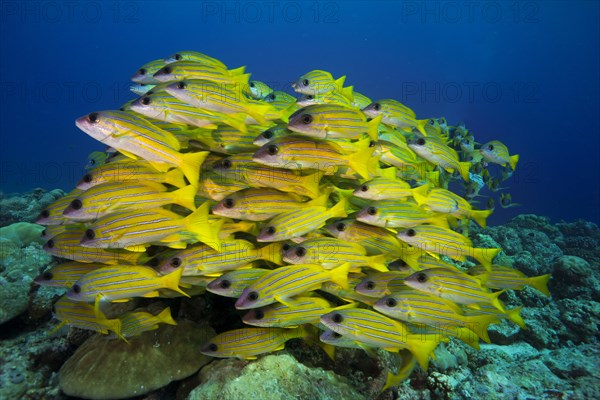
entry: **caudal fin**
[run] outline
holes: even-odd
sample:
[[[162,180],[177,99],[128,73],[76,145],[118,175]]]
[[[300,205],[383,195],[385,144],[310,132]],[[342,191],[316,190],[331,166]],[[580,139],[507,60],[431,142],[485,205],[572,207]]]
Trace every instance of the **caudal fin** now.
[[[417,360],[417,361],[424,371],[427,371],[429,359],[431,355],[439,343],[442,335],[434,334],[409,334],[407,338],[408,348]]]
[[[172,318],[170,309],[171,308],[167,307],[157,315],[156,316],[160,323],[163,323],[171,325],[177,325],[176,321]]]
[[[515,170],[517,164],[519,160],[519,156],[518,154],[516,155],[510,156],[509,164],[510,164],[512,170]]]
[[[208,214],[209,210],[209,202],[205,202],[194,212],[185,218],[185,227],[197,240],[206,244],[215,250],[219,250],[220,241],[219,238],[219,232],[224,220],[220,219],[220,223],[209,224]]]
[[[347,156],[348,165],[357,173],[364,179],[369,179],[371,175],[371,166],[373,157],[372,156],[375,149],[367,147],[353,154]]]
[[[491,272],[492,264],[493,260],[502,249],[498,248],[473,248],[472,257],[479,261],[486,269],[489,272]]]
[[[347,291],[349,289],[348,278],[348,274],[351,267],[351,263],[345,263],[338,267],[337,267],[330,271],[330,280],[340,286]]]
[[[471,163],[469,162],[459,162],[458,169],[458,171],[461,176],[465,182],[469,182],[470,181],[470,177],[469,173],[471,165]]]
[[[474,220],[477,224],[484,228],[485,228],[487,224],[486,220],[488,216],[492,214],[492,210],[473,210],[469,212],[469,217]]]
[[[164,287],[179,293],[187,297],[191,297],[187,293],[180,289],[179,284],[184,268],[177,268],[172,272],[160,278],[163,282]]]
[[[181,163],[179,167],[188,180],[190,184],[197,188],[199,185],[199,179],[200,171],[201,167],[209,152],[197,152],[193,153],[188,153],[182,154],[182,159]]]
[[[172,202],[188,209],[192,211],[196,209],[195,204],[195,199],[197,188],[193,185],[189,185],[181,189],[171,192],[172,198]]]
[[[529,278],[529,286],[531,286],[544,294],[544,295],[548,297],[552,296],[547,286],[547,284],[551,276],[551,274],[545,274],[547,275],[543,275]]]

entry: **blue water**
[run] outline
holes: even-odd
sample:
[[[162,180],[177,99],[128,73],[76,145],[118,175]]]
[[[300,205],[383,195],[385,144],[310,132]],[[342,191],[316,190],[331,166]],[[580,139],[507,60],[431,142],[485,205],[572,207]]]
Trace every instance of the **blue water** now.
[[[289,83],[311,69],[326,69],[336,76],[347,75],[346,83],[372,98],[395,98],[414,108],[419,118],[445,116],[452,125],[463,120],[479,142],[499,139],[522,158],[507,190],[521,207],[496,210],[491,222],[499,223],[518,213],[534,213],[566,220],[581,218],[600,222],[600,181],[599,60],[600,16],[598,2],[339,2],[140,2],[37,2],[1,1],[0,6],[0,191],[21,192],[36,187],[70,189],[81,176],[88,153],[103,147],[74,126],[74,119],[91,111],[116,108],[134,96],[128,90],[128,77],[145,62],[183,50],[197,50],[220,59],[231,67],[246,65],[253,78],[268,82],[275,87],[289,90]]]

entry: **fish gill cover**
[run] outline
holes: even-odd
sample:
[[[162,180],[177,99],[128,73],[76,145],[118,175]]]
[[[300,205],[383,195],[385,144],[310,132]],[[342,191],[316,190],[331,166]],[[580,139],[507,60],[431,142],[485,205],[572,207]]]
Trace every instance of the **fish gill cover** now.
[[[360,92],[360,83],[319,70],[308,71],[291,84],[298,97],[274,90],[261,81],[251,80],[244,67],[231,69],[215,58],[190,50],[144,63],[133,75],[132,91],[141,96],[113,110],[93,111],[77,119],[77,127],[109,148],[90,155],[90,167],[75,189],[45,209],[36,222],[44,225],[45,251],[64,260],[39,278],[38,283],[68,288],[68,292],[55,303],[54,316],[64,324],[109,335],[109,340],[133,346],[162,324],[182,324],[163,303],[179,308],[179,298],[221,295],[234,300],[218,303],[214,325],[219,333],[197,348],[198,356],[252,358],[284,348],[287,341],[298,338],[319,346],[334,359],[336,347],[360,348],[372,355],[379,349],[403,355],[403,367],[390,374],[383,389],[397,385],[418,366],[425,371],[437,345],[455,338],[477,349],[480,341],[489,342],[487,327],[505,318],[525,328],[518,309],[508,309],[499,298],[503,291],[531,286],[548,296],[548,276],[528,277],[514,268],[493,263],[501,248],[476,248],[468,236],[473,222],[483,227],[495,206],[490,201],[483,210],[475,200],[483,190],[496,190],[517,169],[519,158],[498,139],[480,145],[465,124],[453,125],[440,116],[417,116],[408,106],[393,99],[370,99]],[[97,398],[123,396],[93,393],[61,376],[61,387],[67,394]],[[144,297],[149,301],[142,311],[113,305]],[[235,307],[244,324],[227,321]],[[137,395],[155,389],[147,386],[128,395]],[[503,198],[500,207],[514,206],[509,198]],[[461,186],[467,189],[464,198],[456,193]]]

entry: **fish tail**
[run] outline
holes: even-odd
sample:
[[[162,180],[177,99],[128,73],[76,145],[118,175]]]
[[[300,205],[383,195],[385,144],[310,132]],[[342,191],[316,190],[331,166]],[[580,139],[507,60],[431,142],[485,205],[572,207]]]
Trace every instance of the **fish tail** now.
[[[283,109],[279,112],[278,119],[285,123],[289,123],[289,117],[297,110],[296,105],[296,103],[291,103],[288,107]]]
[[[177,325],[176,321],[172,318],[171,311],[169,307],[167,307],[156,316],[158,320],[162,323],[165,323],[171,325]]]
[[[416,358],[408,351],[404,351],[402,364],[398,370],[396,374],[394,374],[388,371],[387,376],[386,382],[384,386],[381,390],[381,392],[385,391],[387,388],[397,386],[403,381],[409,377],[414,369],[416,365]]]
[[[519,156],[517,153],[516,155],[510,156],[510,158],[509,163],[512,170],[515,170],[517,164],[519,160]]]
[[[381,123],[382,115],[377,116],[367,123],[367,133],[372,140],[374,141],[378,141],[378,132],[379,124]]]
[[[172,290],[181,294],[187,297],[191,297],[187,293],[180,289],[179,284],[184,268],[177,268],[172,272],[162,277],[163,283],[165,288]]]
[[[218,235],[219,232],[224,222],[223,218],[217,223],[211,225],[208,219],[209,207],[209,203],[205,202],[194,212],[185,218],[185,224],[187,231],[188,231],[195,235],[198,240],[206,244],[215,250],[219,250],[220,241]]]
[[[429,222],[433,225],[449,229],[448,219],[447,215],[439,213],[439,214],[434,215],[428,219],[428,223]]]
[[[349,86],[341,89],[341,94],[350,101],[353,101],[354,99],[353,91],[354,87],[353,86]]]
[[[476,334],[480,338],[487,343],[491,343],[488,332],[488,328],[491,324],[499,322],[498,316],[494,315],[478,315],[476,316],[464,317],[464,322],[466,323],[466,327]]]
[[[458,167],[458,171],[461,176],[465,182],[469,182],[470,181],[470,177],[469,173],[471,165],[471,163],[469,162],[459,162]]]
[[[417,202],[420,207],[427,199],[427,197],[429,189],[429,184],[427,183],[411,190],[413,199]]]
[[[222,118],[223,123],[238,130],[239,131],[245,133],[247,132],[247,126],[245,122],[245,115],[243,114],[231,114],[227,115],[224,115]]]
[[[330,271],[330,280],[340,286],[346,290],[350,289],[349,288],[348,279],[348,274],[351,267],[351,263],[345,263],[338,267],[337,267]]]
[[[187,185],[184,179],[184,177],[183,172],[178,168],[174,168],[176,169],[172,169],[165,174],[165,183],[181,188],[185,187]]]
[[[319,172],[302,177],[301,181],[302,181],[301,185],[308,194],[314,199],[320,196],[319,186],[321,178],[325,175],[325,171],[317,171]]]
[[[335,217],[343,218],[347,217],[346,207],[348,202],[346,198],[342,198],[340,201],[329,210],[329,218],[337,218]]]
[[[450,327],[453,331],[451,335],[452,336],[462,341],[474,349],[478,350],[480,349],[479,342],[479,336],[468,327]]]
[[[377,255],[369,257],[368,258],[367,265],[372,268],[376,270],[381,272],[385,272],[389,271],[388,267],[386,266],[385,262],[387,259],[388,255],[386,254],[379,254],[381,255]]]
[[[442,335],[436,334],[427,334],[423,335],[415,334],[409,334],[407,338],[408,349],[413,354],[417,361],[424,371],[427,371],[430,356],[433,352],[441,340]]]
[[[275,242],[270,244],[259,249],[259,255],[260,259],[268,261],[278,265],[284,265],[281,253],[282,245],[280,242]]]
[[[316,198],[313,199],[305,203],[307,207],[308,206],[322,206],[326,208],[329,197],[329,193],[325,193]]]
[[[256,120],[260,125],[266,125],[267,123],[265,116],[266,114],[274,111],[273,105],[267,104],[262,104],[257,102],[255,103],[250,103],[246,106],[245,110],[249,116]]]
[[[515,323],[523,329],[527,329],[525,321],[523,319],[520,314],[522,307],[517,307],[512,309],[506,310],[506,315],[508,319]]]
[[[547,286],[547,284],[551,276],[551,274],[540,275],[542,276],[533,277],[529,278],[529,282],[528,284],[539,291],[545,295],[545,296],[550,297],[551,295]]]
[[[469,218],[473,219],[475,222],[483,228],[485,228],[487,224],[486,219],[492,214],[492,210],[473,210],[469,212]]]
[[[177,204],[188,209],[192,211],[196,209],[195,204],[195,196],[198,188],[192,185],[187,185],[189,186],[171,192],[173,198],[172,200],[174,204]]]
[[[183,173],[190,183],[192,185],[197,188],[199,184],[199,179],[200,171],[201,167],[209,152],[195,152],[193,153],[188,153],[182,154],[182,158],[181,163],[179,166]]]
[[[428,136],[426,131],[425,128],[429,121],[429,119],[424,119],[423,120],[419,120],[415,121],[417,122],[416,128],[425,136]]]
[[[488,272],[491,272],[492,262],[493,260],[502,249],[498,248],[472,248],[473,252],[472,256],[476,259],[481,262],[481,264],[485,267]]]
[[[349,166],[364,179],[369,179],[370,175],[371,175],[370,170],[371,165],[373,165],[373,159],[378,165],[378,160],[372,157],[373,151],[374,153],[374,148],[367,147],[353,154],[346,156],[347,161]]]
[[[499,296],[505,292],[505,290],[501,290],[503,291],[494,292],[489,294],[489,298],[492,305],[505,314],[506,312],[501,301],[500,302]]]

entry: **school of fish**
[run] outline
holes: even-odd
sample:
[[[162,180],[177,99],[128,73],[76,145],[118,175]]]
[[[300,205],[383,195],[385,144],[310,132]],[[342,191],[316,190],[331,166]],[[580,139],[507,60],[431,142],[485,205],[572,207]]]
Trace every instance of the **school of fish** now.
[[[335,347],[361,348],[373,355],[378,348],[403,354],[404,363],[396,373],[389,372],[386,388],[406,379],[417,364],[425,370],[437,344],[454,337],[477,349],[481,340],[489,343],[488,326],[506,318],[525,328],[518,309],[508,309],[498,297],[504,292],[531,286],[548,296],[548,276],[528,277],[513,268],[494,264],[499,248],[475,248],[468,236],[470,220],[483,227],[494,206],[490,200],[484,210],[474,206],[483,186],[499,192],[501,183],[512,175],[519,158],[497,139],[480,145],[463,124],[449,126],[443,117],[418,119],[414,111],[394,99],[371,100],[326,71],[315,70],[302,75],[292,85],[295,96],[250,78],[244,67],[230,69],[218,59],[193,51],[184,51],[144,64],[133,76],[132,91],[140,96],[116,110],[95,111],[76,119],[77,127],[109,148],[91,155],[89,167],[76,188],[43,211],[36,222],[44,226],[45,250],[62,261],[37,279],[38,284],[64,287],[68,292],[55,303],[54,316],[62,323],[127,339],[165,324],[177,324],[168,307],[156,314],[133,310],[109,319],[102,309],[111,302],[126,302],[135,297],[153,298],[203,295],[205,291],[232,298],[246,327],[220,333],[204,346],[204,355],[249,359],[283,348],[288,340],[300,338],[319,344],[331,356]],[[504,193],[501,207],[516,205]],[[465,189],[462,195],[449,190],[450,184]]]

